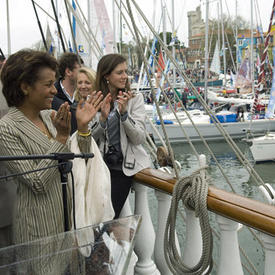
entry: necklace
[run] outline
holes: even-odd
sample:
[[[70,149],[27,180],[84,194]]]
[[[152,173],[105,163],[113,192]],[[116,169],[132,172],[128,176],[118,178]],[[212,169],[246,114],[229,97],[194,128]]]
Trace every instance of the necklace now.
[[[52,136],[48,130],[49,129],[45,130],[40,129],[44,135],[48,137],[48,139],[52,139]]]
[[[47,136],[48,139],[52,139],[53,138],[47,127],[44,123],[43,120],[39,121],[38,123],[34,123],[45,136]]]

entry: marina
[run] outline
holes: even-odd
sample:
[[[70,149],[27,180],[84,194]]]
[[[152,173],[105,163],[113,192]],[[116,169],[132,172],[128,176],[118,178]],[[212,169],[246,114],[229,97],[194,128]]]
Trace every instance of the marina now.
[[[29,24],[25,39],[19,39],[13,18],[16,14],[13,1],[5,0],[6,31],[0,26],[0,35],[5,32],[5,43],[0,39],[0,53],[4,84],[11,66],[4,65],[16,51],[26,47],[45,52],[55,65],[65,53],[74,55],[77,60],[72,68],[66,67],[63,77],[59,66],[60,79],[56,77],[53,67],[48,66],[52,89],[44,87],[43,92],[49,96],[40,98],[39,104],[32,104],[32,96],[36,100],[32,86],[23,82],[19,86],[22,96],[22,105],[14,106],[20,111],[32,130],[14,120],[16,131],[10,131],[7,119],[9,93],[0,86],[0,119],[2,152],[9,155],[15,153],[4,137],[15,138],[14,147],[21,146],[32,157],[36,145],[38,152],[47,153],[54,146],[60,151],[75,152],[83,158],[81,142],[92,151],[89,157],[78,163],[65,160],[74,170],[65,180],[60,169],[63,160],[57,158],[61,181],[50,173],[46,178],[52,178],[56,201],[52,199],[47,188],[36,189],[36,184],[43,180],[43,173],[25,179],[20,168],[18,177],[7,180],[10,171],[0,162],[0,190],[5,196],[0,215],[17,198],[15,223],[20,234],[7,241],[9,245],[0,248],[0,274],[51,274],[70,275],[89,274],[144,275],[196,274],[229,275],[275,275],[275,179],[274,175],[275,127],[275,1],[250,0],[249,6],[240,1],[211,1],[153,0],[146,3],[142,0],[68,1],[27,1],[31,10],[31,25],[38,25],[33,35],[38,41],[28,38],[32,30]],[[56,109],[45,126],[40,111],[53,108],[56,89],[69,101]],[[94,79],[88,83],[90,90],[82,88],[87,96],[74,97],[82,90],[76,76],[83,67],[94,74]],[[38,219],[42,223],[32,225],[38,236],[43,228],[46,232],[42,238],[27,235],[32,230],[27,219],[33,212],[32,221]],[[69,126],[73,111],[78,112],[75,135]],[[6,192],[13,182],[18,183],[10,200],[10,191]],[[31,138],[33,146],[26,143],[33,130],[40,138]],[[43,66],[33,77],[44,79]],[[33,161],[29,167],[42,169],[39,161]],[[113,53],[120,61],[115,65],[109,58]],[[11,222],[0,228],[0,233],[12,226]],[[26,115],[33,107],[35,115],[30,118]],[[66,132],[57,127],[66,121]],[[15,238],[28,241],[14,244]],[[89,121],[83,114],[89,108]],[[26,58],[21,60],[27,68],[29,64]],[[64,82],[67,73],[70,85]],[[24,198],[22,190],[29,195]],[[124,191],[123,182],[128,184]]]

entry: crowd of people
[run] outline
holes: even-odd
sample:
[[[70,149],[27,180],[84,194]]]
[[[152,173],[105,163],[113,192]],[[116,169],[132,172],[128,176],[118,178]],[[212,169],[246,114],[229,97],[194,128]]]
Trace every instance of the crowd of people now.
[[[48,53],[31,50],[20,50],[7,59],[1,70],[2,91],[9,107],[9,112],[0,119],[0,155],[19,157],[33,155],[47,155],[55,153],[74,152],[73,140],[81,153],[90,153],[94,141],[101,154],[93,161],[101,161],[108,167],[106,171],[110,192],[109,198],[112,209],[108,209],[110,218],[118,218],[129,193],[134,175],[141,170],[150,166],[150,159],[143,147],[146,138],[145,131],[145,113],[144,100],[141,93],[136,94],[131,92],[128,80],[126,59],[122,55],[116,54],[109,54],[104,56],[99,60],[96,72],[86,67],[75,53],[65,53],[57,60]],[[16,197],[12,203],[13,211],[12,223],[8,231],[0,229],[0,241],[6,237],[2,234],[11,234],[11,243],[0,244],[2,246],[27,242],[64,232],[64,210],[65,204],[70,218],[72,209],[72,192],[68,183],[67,190],[67,201],[62,200],[62,189],[57,159],[31,159],[27,160],[4,161],[4,163],[9,172],[20,175],[13,180],[16,186]],[[69,220],[69,230],[74,227]],[[94,184],[102,184],[100,180]],[[6,211],[6,209],[0,209],[2,213]],[[55,168],[42,169],[48,167]]]

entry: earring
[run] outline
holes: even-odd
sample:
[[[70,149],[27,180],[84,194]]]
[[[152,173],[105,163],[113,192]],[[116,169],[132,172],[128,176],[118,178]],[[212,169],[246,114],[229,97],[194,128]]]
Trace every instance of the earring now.
[[[106,81],[109,86],[109,80],[107,79]]]
[[[24,95],[27,96],[28,95],[28,91],[27,90],[23,90]]]

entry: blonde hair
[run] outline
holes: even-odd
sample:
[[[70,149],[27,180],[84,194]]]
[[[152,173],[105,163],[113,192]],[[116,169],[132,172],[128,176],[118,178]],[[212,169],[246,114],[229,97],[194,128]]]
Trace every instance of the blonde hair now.
[[[88,78],[90,82],[91,80],[92,86],[92,91],[93,91],[95,87],[96,73],[95,71],[87,67],[81,67],[78,71],[78,76],[80,73],[84,73]],[[76,88],[75,100],[78,101],[81,99],[81,96],[79,92],[78,88]]]

